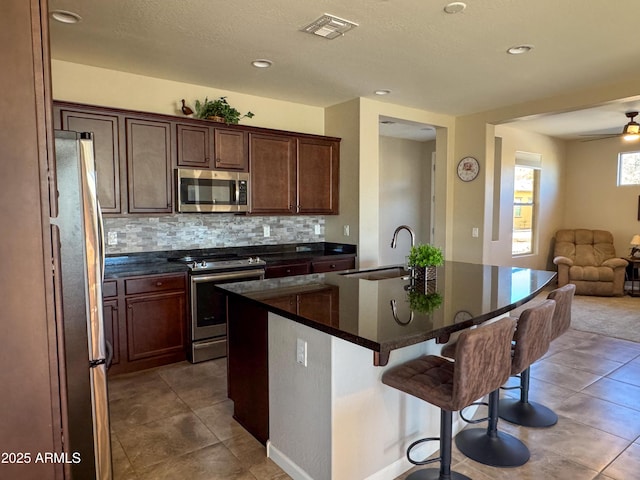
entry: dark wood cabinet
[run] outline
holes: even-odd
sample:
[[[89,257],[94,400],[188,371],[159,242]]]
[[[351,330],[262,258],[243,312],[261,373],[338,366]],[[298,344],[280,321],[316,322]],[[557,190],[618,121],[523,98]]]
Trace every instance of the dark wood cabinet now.
[[[277,135],[255,134],[249,134],[249,161],[251,197],[250,213],[259,214],[288,214],[295,213],[296,198],[295,194],[296,182],[296,148],[295,137]]]
[[[250,146],[249,150],[252,198],[250,212],[256,214],[337,214],[339,210],[339,141],[314,138],[259,135],[250,134]]]
[[[216,169],[248,171],[248,137],[247,133],[243,131],[220,128],[214,128],[214,165]]]
[[[355,268],[355,255],[350,255],[344,254],[342,255],[337,255],[321,256],[306,260],[301,260],[281,261],[276,264],[267,265],[265,269],[265,278],[275,278],[316,273],[322,273],[347,270]]]
[[[298,138],[297,143],[298,148],[297,155],[297,213],[304,214],[337,214],[339,209],[339,143],[335,141],[313,138]]]
[[[300,275],[311,273],[311,264],[307,260],[302,262],[293,262],[279,265],[267,266],[265,269],[265,278],[277,278],[289,276]]]
[[[185,360],[187,347],[187,283],[186,274],[171,274],[169,275],[152,275],[105,281],[103,289],[103,307],[106,339],[113,344],[113,362],[108,374],[112,375],[130,372]]]
[[[228,325],[227,329],[228,355],[227,359],[228,371],[228,394],[234,405],[234,419],[264,445],[269,437],[269,394],[268,371],[268,314],[267,310],[232,296],[227,297]]]
[[[54,102],[54,126],[61,129],[93,132],[98,178],[98,195],[105,214],[169,213],[173,211],[174,187],[174,167],[250,171],[250,213],[261,215],[300,215],[311,214],[326,215],[339,213],[339,161],[340,139],[247,126],[217,124],[211,121],[101,107],[64,102]]]
[[[224,170],[248,171],[248,147],[247,132],[225,128],[221,128],[192,124],[177,124],[176,128],[177,156],[177,166],[193,167],[206,169],[213,168]]]
[[[172,209],[171,168],[171,126],[169,122],[163,122],[132,118],[126,118],[126,140],[128,183],[128,210],[132,213],[170,213]]]
[[[351,269],[355,269],[355,256],[344,258],[329,258],[318,260],[314,260],[311,265],[311,271],[314,273],[322,273],[334,271],[339,271]]]
[[[119,304],[117,299],[103,299],[103,316],[105,340],[111,345],[112,355],[111,366],[118,365],[120,361],[120,350],[119,327],[118,317],[119,313]]]
[[[211,141],[209,127],[189,124],[178,124],[176,128],[177,136],[177,166],[193,167],[207,169],[211,167],[210,147]]]
[[[184,293],[179,292],[156,295],[141,295],[127,298],[126,302],[127,310],[127,353],[129,362],[156,357],[163,357],[184,354],[186,339],[183,319],[186,306]]]
[[[103,213],[122,213],[121,203],[120,182],[121,171],[119,134],[120,118],[116,115],[100,114],[57,107],[55,116],[61,120],[60,129],[80,132],[89,132],[93,133],[94,148],[97,177],[97,194]]]

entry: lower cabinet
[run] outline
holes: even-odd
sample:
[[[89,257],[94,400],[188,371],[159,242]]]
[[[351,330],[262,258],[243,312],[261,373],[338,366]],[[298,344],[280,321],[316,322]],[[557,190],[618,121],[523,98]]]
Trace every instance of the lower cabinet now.
[[[109,371],[110,375],[131,372],[185,360],[187,347],[187,279],[186,274],[156,275],[133,277],[106,281],[103,290],[103,304],[105,335],[113,347],[113,359]]]

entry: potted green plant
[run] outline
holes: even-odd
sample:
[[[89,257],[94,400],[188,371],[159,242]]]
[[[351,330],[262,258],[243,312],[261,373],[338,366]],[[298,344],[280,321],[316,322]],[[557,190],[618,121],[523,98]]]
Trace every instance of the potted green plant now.
[[[215,100],[208,100],[207,96],[203,103],[196,99],[195,106],[196,117],[204,119],[208,119],[229,124],[237,124],[241,118],[251,118],[255,115],[250,111],[243,115],[236,109],[227,102],[226,97],[222,96]]]
[[[425,293],[435,290],[436,268],[444,263],[444,257],[441,248],[428,244],[420,244],[412,246],[408,258],[408,265],[412,271],[412,275],[415,285],[416,290]]]

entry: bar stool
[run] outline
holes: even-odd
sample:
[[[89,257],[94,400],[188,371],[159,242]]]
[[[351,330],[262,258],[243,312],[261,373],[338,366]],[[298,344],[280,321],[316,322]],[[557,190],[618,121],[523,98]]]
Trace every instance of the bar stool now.
[[[471,423],[488,420],[487,428],[475,428],[465,429],[456,436],[456,445],[461,452],[468,457],[482,464],[498,467],[516,467],[524,464],[530,459],[530,452],[526,445],[514,436],[498,431],[499,388],[490,393],[488,404],[489,411],[486,419],[476,420]],[[551,325],[555,308],[555,301],[547,299],[540,304],[524,311],[518,320],[514,337],[515,343],[512,348],[511,374],[515,375],[521,372],[547,352],[550,343]]]
[[[441,408],[440,437],[430,437],[415,441],[407,448],[407,458],[413,465],[425,465],[439,461],[440,469],[425,469],[417,471],[408,476],[406,480],[471,480],[467,476],[451,471],[452,412],[468,406],[475,400],[498,388],[508,379],[511,367],[511,342],[515,327],[515,320],[511,318],[504,318],[498,321],[479,328],[462,332],[457,341],[458,345],[454,362],[439,356],[423,356],[387,370],[382,377],[383,383]],[[440,457],[419,462],[411,458],[410,453],[413,448],[425,442],[440,441]]]
[[[539,428],[554,426],[558,419],[557,414],[547,407],[536,402],[529,402],[530,366],[520,373],[520,385],[516,387],[502,387],[506,389],[520,388],[520,399],[504,398],[499,401],[499,417],[516,425]],[[546,298],[555,300],[556,306],[552,322],[551,342],[570,329],[571,319],[571,307],[576,288],[575,284],[568,284],[551,292]]]

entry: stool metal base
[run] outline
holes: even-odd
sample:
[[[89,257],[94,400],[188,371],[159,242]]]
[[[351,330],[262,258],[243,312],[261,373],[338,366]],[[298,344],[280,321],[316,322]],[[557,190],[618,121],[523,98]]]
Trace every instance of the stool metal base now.
[[[523,465],[529,460],[530,456],[529,449],[517,438],[503,432],[495,432],[496,436],[490,436],[486,429],[480,428],[462,430],[455,438],[456,445],[461,452],[468,457],[480,463],[491,466],[498,467],[515,467]]]
[[[414,472],[408,476],[407,476],[405,480],[472,480],[471,478],[457,472],[452,471],[449,475],[441,476],[440,470],[436,469],[423,469]]]
[[[542,428],[553,426],[558,422],[558,416],[552,410],[545,406],[535,402],[524,402],[519,399],[514,399],[504,398],[499,401],[499,417],[511,423],[527,427]]]

